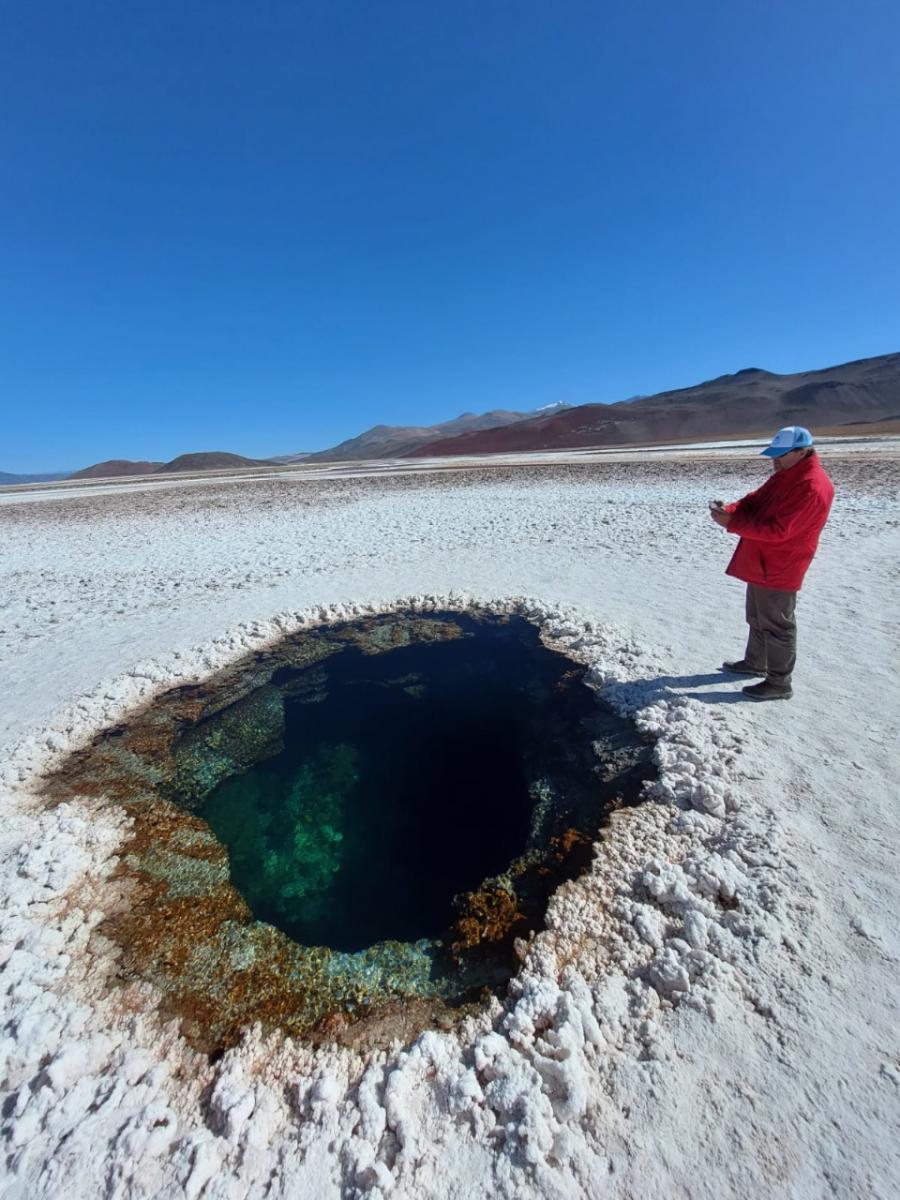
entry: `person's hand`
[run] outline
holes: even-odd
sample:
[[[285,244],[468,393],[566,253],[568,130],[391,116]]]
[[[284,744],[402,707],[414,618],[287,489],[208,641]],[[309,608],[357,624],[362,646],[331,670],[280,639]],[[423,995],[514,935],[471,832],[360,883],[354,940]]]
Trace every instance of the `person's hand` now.
[[[722,508],[713,508],[711,507],[709,511],[712,519],[723,528],[727,528],[731,519],[731,514],[727,512]]]

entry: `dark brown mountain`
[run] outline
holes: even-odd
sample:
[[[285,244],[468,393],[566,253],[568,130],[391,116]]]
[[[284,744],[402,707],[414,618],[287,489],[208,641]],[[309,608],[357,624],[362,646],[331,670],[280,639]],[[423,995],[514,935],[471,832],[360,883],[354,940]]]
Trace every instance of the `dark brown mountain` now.
[[[767,435],[784,425],[801,424],[815,431],[850,432],[855,425],[865,432],[875,432],[874,426],[897,421],[900,410],[900,353],[854,361],[826,369],[786,375],[750,368],[691,387],[607,405],[584,405],[490,430],[466,432],[451,438],[437,439],[410,452],[411,456],[457,455],[583,447],[629,445]]]
[[[67,478],[80,479],[137,476],[165,473],[192,472],[273,465],[270,460],[257,460],[226,452],[198,452],[181,455],[167,463],[151,462],[135,462],[127,460],[107,460],[72,474]]]
[[[273,464],[268,460],[257,460],[226,452],[200,452],[183,454],[157,468],[157,473],[188,472],[245,467],[268,466]]]
[[[467,412],[452,420],[427,427],[407,427],[378,425],[353,438],[346,440],[333,448],[307,455],[305,461],[339,461],[402,457],[408,457],[423,445],[459,434],[501,427],[532,419],[536,413],[523,413],[504,410],[495,410],[484,414]],[[553,404],[552,409],[558,411],[565,406]]]
[[[132,476],[150,474],[161,468],[162,464],[157,462],[121,460],[107,460],[76,472],[67,477],[73,479],[83,479]]]

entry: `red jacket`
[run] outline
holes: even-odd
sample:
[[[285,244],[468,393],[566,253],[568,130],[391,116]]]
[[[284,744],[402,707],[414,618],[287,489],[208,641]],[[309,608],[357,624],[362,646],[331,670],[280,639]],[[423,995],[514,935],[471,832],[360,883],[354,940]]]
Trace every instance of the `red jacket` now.
[[[746,582],[778,590],[798,591],[816,551],[820,533],[827,520],[834,495],[833,485],[814,450],[792,467],[772,474],[762,486],[726,508],[732,515],[727,529],[741,538],[725,573]]]

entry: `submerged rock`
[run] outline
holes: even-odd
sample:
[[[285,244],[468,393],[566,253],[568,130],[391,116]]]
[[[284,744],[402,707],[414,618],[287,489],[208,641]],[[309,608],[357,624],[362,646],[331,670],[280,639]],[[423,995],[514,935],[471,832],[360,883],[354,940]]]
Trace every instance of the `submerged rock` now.
[[[348,745],[320,748],[286,784],[279,775],[258,773],[247,779],[230,779],[204,808],[203,815],[215,835],[230,849],[232,879],[253,909],[273,897],[275,910],[285,922],[290,922],[296,908],[306,915],[313,906],[325,904],[335,873],[341,868],[345,798],[358,778],[355,751]]]
[[[197,808],[211,791],[222,781],[247,770],[259,762],[274,756],[283,749],[284,721],[284,697],[277,687],[267,683],[242,699],[197,723],[178,739],[173,748],[174,769],[168,790],[184,807]]]

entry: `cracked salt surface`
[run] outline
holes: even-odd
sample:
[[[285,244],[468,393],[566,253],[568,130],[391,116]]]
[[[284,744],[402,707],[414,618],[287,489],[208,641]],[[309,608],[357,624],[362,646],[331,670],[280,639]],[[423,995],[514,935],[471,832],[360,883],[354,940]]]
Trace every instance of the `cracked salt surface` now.
[[[792,705],[747,708],[729,702],[735,685],[709,671],[741,637],[739,590],[721,576],[729,545],[702,521],[706,494],[748,490],[754,471],[655,463],[648,472],[525,470],[492,476],[322,488],[321,505],[303,489],[254,484],[171,495],[98,498],[5,510],[7,602],[3,638],[9,712],[3,744],[3,1065],[6,1196],[633,1196],[892,1196],[898,1191],[897,970],[895,794],[897,683],[890,664],[898,539],[897,469],[870,473],[860,459],[835,466],[839,504],[800,607],[805,656]],[[404,606],[427,612],[475,602],[536,621],[549,641],[588,664],[605,697],[656,738],[659,775],[650,803],[615,814],[588,874],[560,889],[551,902],[547,929],[521,948],[522,966],[509,997],[455,1032],[429,1031],[408,1047],[366,1052],[307,1048],[253,1031],[215,1064],[189,1051],[172,1025],[159,1029],[147,985],[110,991],[114,954],[95,929],[118,896],[111,871],[126,829],[89,801],[45,809],[33,793],[38,774],[93,733],[174,682],[197,678],[305,623]],[[868,731],[865,792],[852,765]],[[835,687],[832,664],[845,658],[856,667]],[[51,608],[60,608],[59,630],[46,628]],[[269,587],[276,561],[283,583]]]

